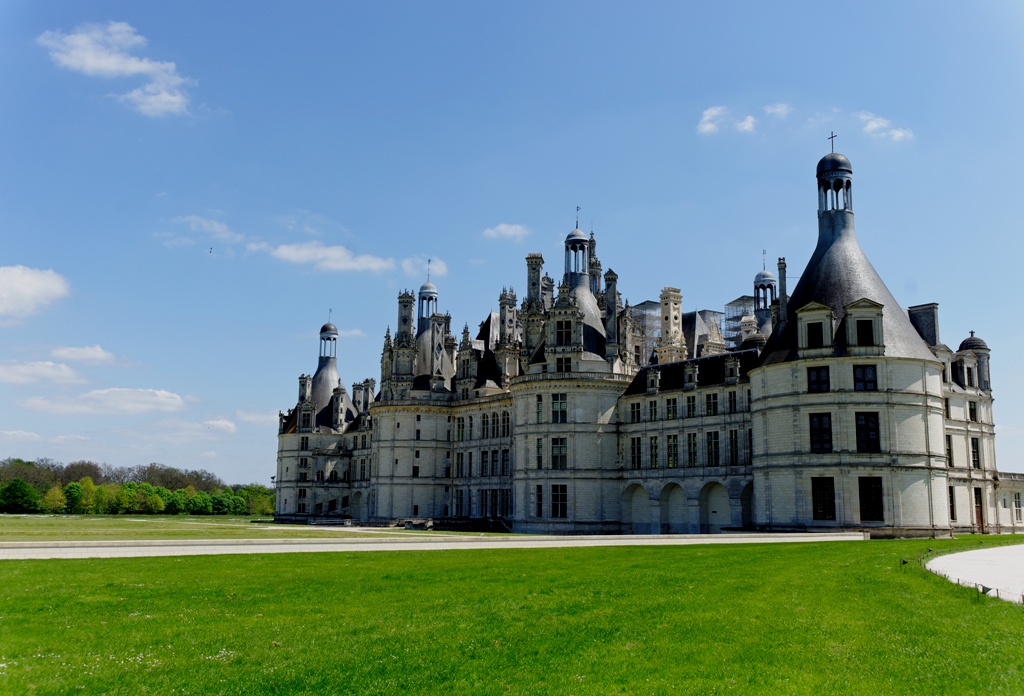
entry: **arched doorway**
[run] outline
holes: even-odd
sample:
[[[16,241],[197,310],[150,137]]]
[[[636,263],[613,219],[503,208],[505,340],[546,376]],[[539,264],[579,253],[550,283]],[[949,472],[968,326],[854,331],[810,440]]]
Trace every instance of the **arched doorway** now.
[[[687,518],[686,497],[684,489],[678,483],[669,483],[662,490],[660,497],[661,533],[687,533]]]
[[[726,488],[719,483],[711,482],[702,489],[699,497],[700,519],[700,533],[709,534],[716,534],[721,532],[722,527],[730,526],[731,520],[730,500]]]
[[[622,524],[624,533],[639,534],[647,534],[651,533],[649,496],[645,488],[638,484],[632,484],[623,492],[622,501]]]
[[[754,525],[753,516],[754,491],[752,482],[743,487],[740,498],[741,505],[742,527],[745,529],[753,529]]]

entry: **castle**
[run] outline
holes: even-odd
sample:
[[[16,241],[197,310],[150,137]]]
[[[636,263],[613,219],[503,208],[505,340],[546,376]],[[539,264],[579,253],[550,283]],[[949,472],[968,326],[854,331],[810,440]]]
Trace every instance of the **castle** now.
[[[558,283],[545,273],[542,254],[526,255],[526,297],[505,289],[476,332],[451,333],[451,316],[439,312],[437,288],[428,280],[417,292],[399,293],[396,332],[384,337],[379,391],[373,378],[344,389],[337,370],[337,328],[329,322],[321,329],[319,364],[314,376],[300,375],[298,403],[280,416],[275,518],[280,521],[388,523],[429,520],[436,526],[542,533],[713,533],[732,530],[866,530],[879,537],[1021,530],[1024,475],[996,471],[988,345],[972,333],[954,351],[940,341],[937,304],[901,309],[858,245],[854,230],[851,163],[834,152],[817,163],[818,244],[791,294],[787,294],[785,259],[779,259],[777,276],[764,269],[754,278],[753,295],[743,295],[721,311],[684,311],[681,290],[666,286],[659,299],[631,307],[623,301],[614,271],[602,272],[594,238],[575,228],[565,239],[563,272]]]

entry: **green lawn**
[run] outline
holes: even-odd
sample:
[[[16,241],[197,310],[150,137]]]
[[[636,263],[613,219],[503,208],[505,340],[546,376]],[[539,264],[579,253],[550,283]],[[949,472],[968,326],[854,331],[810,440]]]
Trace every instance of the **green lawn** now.
[[[382,533],[391,534],[423,534],[426,532],[391,528],[368,532],[359,532],[342,527],[274,524],[267,518],[259,518],[256,524],[248,517],[175,516],[41,515],[0,515],[0,542],[45,541],[85,541],[179,539],[269,539],[292,538],[340,538],[362,536],[378,536]]]
[[[284,555],[0,562],[0,693],[318,694],[341,693],[493,694],[838,693],[1021,693],[1024,689],[1024,610],[930,575],[919,562],[930,548],[943,551],[1018,541],[1011,538],[717,546]]]

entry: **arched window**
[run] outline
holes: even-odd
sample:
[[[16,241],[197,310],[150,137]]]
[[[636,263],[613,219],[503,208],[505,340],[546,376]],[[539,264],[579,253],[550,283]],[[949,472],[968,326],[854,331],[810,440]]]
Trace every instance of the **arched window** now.
[[[510,419],[508,411],[503,411],[502,415],[501,424],[501,433],[502,437],[508,437],[510,433]]]
[[[487,414],[483,414],[481,417],[481,437],[486,439],[488,432],[489,418]]]
[[[491,417],[491,438],[497,438],[499,431],[498,413],[493,413]]]

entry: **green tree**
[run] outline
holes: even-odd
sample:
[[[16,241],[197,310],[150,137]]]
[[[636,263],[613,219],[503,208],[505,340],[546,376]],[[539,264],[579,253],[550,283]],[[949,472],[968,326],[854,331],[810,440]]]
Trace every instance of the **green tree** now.
[[[212,500],[210,496],[204,492],[199,491],[187,499],[186,504],[187,511],[191,515],[208,515],[213,513]]]
[[[41,508],[48,513],[55,514],[64,512],[67,502],[63,490],[59,484],[54,484],[43,497],[41,503]]]
[[[82,496],[81,505],[83,513],[96,513],[97,491],[97,487],[91,477],[85,476],[78,481],[82,487]]]
[[[0,512],[7,513],[34,513],[39,511],[40,503],[40,495],[36,490],[22,479],[15,478],[4,485],[0,490]]]
[[[64,487],[63,492],[66,502],[65,510],[69,513],[76,514],[80,514],[84,512],[83,505],[83,500],[84,494],[82,484],[76,481],[72,481]]]
[[[161,514],[165,509],[165,505],[163,499],[155,492],[151,492],[148,497],[139,504],[139,512],[146,514]]]
[[[164,513],[174,515],[188,512],[187,503],[188,498],[184,489],[179,489],[172,493],[169,499],[165,505]]]

